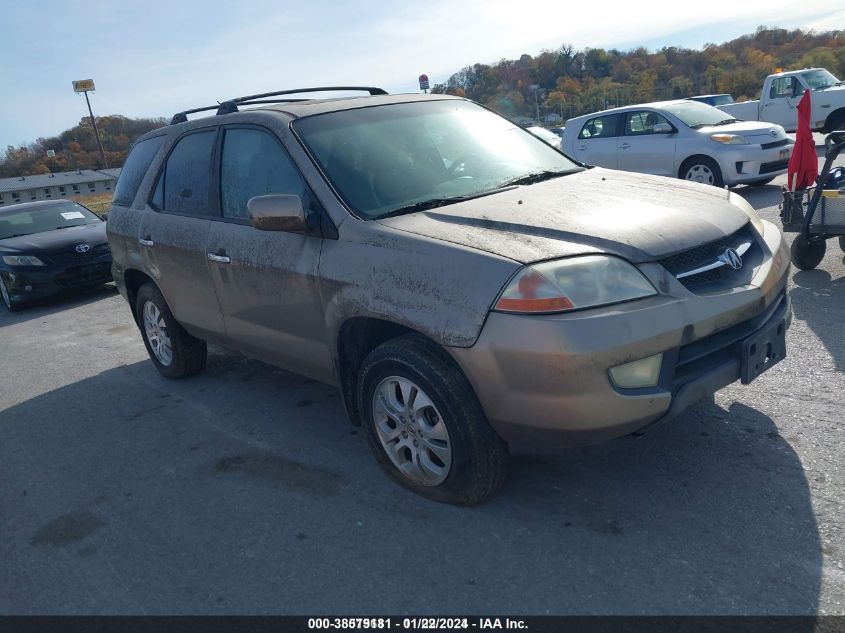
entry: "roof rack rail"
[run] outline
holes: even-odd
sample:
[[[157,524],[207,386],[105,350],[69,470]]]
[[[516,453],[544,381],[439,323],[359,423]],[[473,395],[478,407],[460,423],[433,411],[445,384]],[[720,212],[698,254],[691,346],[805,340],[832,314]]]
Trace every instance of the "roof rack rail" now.
[[[216,105],[197,108],[187,110],[176,113],[172,118],[169,125],[173,125],[187,121],[187,115],[195,113],[200,112],[219,109],[220,105],[216,103]]]
[[[383,88],[363,86],[335,86],[331,87],[316,87],[286,90],[250,95],[225,101],[217,105],[198,108],[182,111],[173,116],[170,123],[172,125],[188,121],[186,115],[216,109],[216,115],[233,113],[238,111],[238,104],[245,105],[254,105],[262,103],[278,103],[300,101],[305,99],[285,99],[261,101],[266,98],[284,95],[317,92],[356,91],[367,92],[371,95],[384,95],[388,94]]]

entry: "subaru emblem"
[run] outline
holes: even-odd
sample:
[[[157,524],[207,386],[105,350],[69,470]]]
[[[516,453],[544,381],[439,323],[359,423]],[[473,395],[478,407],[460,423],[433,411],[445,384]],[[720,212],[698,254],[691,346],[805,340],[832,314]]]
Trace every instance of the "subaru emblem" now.
[[[80,253],[80,254],[88,252],[90,250],[90,246],[87,244],[80,244],[75,247],[76,252]]]
[[[743,264],[742,258],[737,251],[731,248],[727,248],[722,254],[718,256],[718,260],[735,270],[737,270],[741,268]]]

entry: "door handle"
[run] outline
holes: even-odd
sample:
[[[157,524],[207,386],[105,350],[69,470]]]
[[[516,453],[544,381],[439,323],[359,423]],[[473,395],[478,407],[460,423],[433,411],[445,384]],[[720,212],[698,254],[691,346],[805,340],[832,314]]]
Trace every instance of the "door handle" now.
[[[228,264],[231,260],[229,256],[212,253],[207,253],[208,259],[214,262],[219,263],[224,263]]]
[[[630,144],[628,143],[623,143],[619,146],[623,149],[626,149],[630,147]]]
[[[579,146],[579,150],[584,151],[588,148],[587,147],[585,144],[583,144]]]
[[[139,239],[138,241],[141,246],[149,247],[153,247],[154,245],[154,241],[150,239],[149,240],[149,235],[147,238]]]

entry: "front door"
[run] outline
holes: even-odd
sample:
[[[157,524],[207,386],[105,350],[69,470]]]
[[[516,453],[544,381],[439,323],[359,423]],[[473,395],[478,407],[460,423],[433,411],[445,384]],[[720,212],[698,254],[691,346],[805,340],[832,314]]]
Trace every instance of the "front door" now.
[[[229,127],[224,130],[220,168],[220,189],[222,217],[212,223],[207,250],[216,289],[223,310],[227,339],[244,352],[319,380],[333,381],[333,372],[318,285],[318,269],[322,238],[310,232],[260,231],[249,225],[246,206],[251,197],[275,193],[299,195],[305,209],[317,212],[315,199],[279,141],[270,131],[255,127]]]
[[[170,154],[159,176],[154,195],[139,225],[138,241],[146,267],[158,285],[176,319],[191,333],[204,338],[212,338],[223,333],[223,319],[212,281],[206,249],[211,223],[210,217],[216,213],[215,201],[210,193],[212,159],[217,131],[213,129],[190,133],[179,140]]]
[[[797,130],[797,106],[803,94],[803,88],[795,75],[785,77],[777,77],[773,79],[770,87],[769,98],[763,105],[762,120],[780,125],[789,130]]]
[[[655,126],[659,124],[671,125],[662,115],[652,111],[636,111],[626,113],[624,134],[617,139],[619,169],[636,172],[673,177],[677,176],[674,166],[677,133],[654,133]]]

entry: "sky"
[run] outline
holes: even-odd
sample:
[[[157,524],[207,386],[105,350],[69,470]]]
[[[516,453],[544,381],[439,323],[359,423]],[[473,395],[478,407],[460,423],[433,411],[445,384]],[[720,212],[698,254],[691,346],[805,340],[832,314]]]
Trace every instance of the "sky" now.
[[[71,80],[93,78],[97,88],[90,98],[95,115],[120,114],[133,117],[170,116],[175,112],[247,94],[315,85],[377,85],[391,92],[418,92],[417,76],[426,72],[433,84],[445,81],[451,74],[474,62],[490,63],[561,46],[620,48],[678,46],[697,48],[708,42],[720,43],[755,30],[758,25],[845,30],[845,11],[828,0],[710,0],[706,3],[638,2],[606,0],[596,3],[553,0],[330,0],[237,0],[231,3],[204,0],[146,0],[133,2],[108,0],[0,0],[3,36],[0,40],[0,149],[56,135],[88,115],[83,96],[73,93]]]

